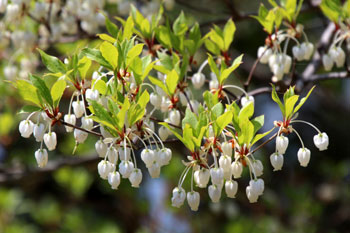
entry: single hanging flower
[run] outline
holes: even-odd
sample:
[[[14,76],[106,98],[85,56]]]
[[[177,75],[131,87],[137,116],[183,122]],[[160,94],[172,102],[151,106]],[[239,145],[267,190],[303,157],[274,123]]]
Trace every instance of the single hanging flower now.
[[[45,125],[41,123],[37,124],[34,127],[33,134],[37,142],[41,142],[43,139],[45,132]]]
[[[133,187],[137,188],[141,182],[142,180],[142,173],[140,169],[136,168],[132,171],[132,172],[129,177],[129,180],[132,186]]]
[[[200,196],[198,192],[192,191],[187,193],[187,200],[188,204],[190,207],[192,211],[197,211],[199,206],[200,200]]]
[[[322,151],[327,149],[329,144],[329,140],[328,135],[324,132],[322,133],[320,133],[314,136],[313,140],[316,147],[321,151]]]
[[[95,148],[97,153],[98,153],[99,157],[104,158],[106,156],[107,150],[107,146],[102,140],[98,140],[95,144]]]
[[[173,206],[178,208],[182,206],[184,202],[186,197],[186,193],[184,189],[180,187],[177,187],[173,189],[172,193],[173,195],[171,199],[172,203],[172,207]]]
[[[284,159],[283,155],[278,153],[273,153],[272,155],[271,153],[270,159],[271,165],[272,165],[274,169],[273,171],[276,171],[281,170],[283,165]]]
[[[219,202],[221,196],[222,186],[223,185],[218,185],[212,184],[214,185],[210,185],[208,189],[209,197],[211,198],[212,202],[217,203]]]
[[[288,138],[282,135],[278,136],[277,135],[276,142],[276,146],[277,152],[279,152],[281,154],[285,154],[285,152],[288,146],[289,141]]]
[[[201,168],[201,169],[194,172],[194,179],[197,185],[201,188],[206,188],[210,178],[210,172],[209,170],[205,168]]]
[[[134,164],[130,161],[124,161],[126,160],[122,161],[121,162],[119,165],[119,172],[122,176],[122,178],[129,178],[129,177],[134,169]]]
[[[24,120],[20,122],[19,127],[19,131],[22,137],[27,138],[29,138],[32,133],[33,133],[34,125],[32,121],[28,120]]]
[[[233,180],[227,180],[225,183],[225,189],[226,195],[230,198],[235,198],[235,196],[237,192],[238,188],[238,184],[237,181]]]
[[[200,73],[195,73],[192,78],[192,83],[195,89],[200,89],[203,85],[205,81],[205,77],[204,74]]]
[[[115,171],[114,172],[110,172],[108,175],[108,182],[111,186],[113,190],[114,189],[117,190],[120,184],[120,176],[119,172]]]
[[[48,153],[46,149],[38,149],[35,153],[35,158],[37,162],[38,166],[38,167],[42,168],[45,167],[48,161]]]
[[[310,157],[311,153],[309,149],[305,148],[300,148],[298,151],[297,156],[301,166],[306,167],[307,167],[308,164],[310,160]]]
[[[76,123],[76,116],[73,114],[66,114],[64,117],[64,121],[72,125],[75,125]],[[65,128],[67,132],[71,132],[73,131],[73,127],[65,126]]]
[[[57,144],[57,140],[56,133],[54,132],[51,132],[44,134],[44,142],[49,151],[51,151],[55,149]]]

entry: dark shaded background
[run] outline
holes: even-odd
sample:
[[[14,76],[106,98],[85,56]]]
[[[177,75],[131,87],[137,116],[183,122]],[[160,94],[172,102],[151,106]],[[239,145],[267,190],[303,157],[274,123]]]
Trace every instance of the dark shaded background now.
[[[14,178],[0,184],[0,232],[150,232],[231,232],[238,233],[309,232],[346,233],[350,231],[350,138],[348,133],[350,129],[350,79],[320,81],[308,102],[303,106],[299,118],[313,123],[329,135],[330,145],[327,151],[319,152],[313,144],[312,138],[317,133],[307,125],[294,125],[312,154],[310,163],[307,168],[300,167],[296,156],[300,143],[294,134],[290,136],[290,145],[285,156],[285,163],[282,171],[273,172],[268,158],[274,149],[272,142],[255,156],[264,162],[265,192],[258,202],[250,205],[245,194],[245,188],[249,181],[246,173],[239,181],[239,191],[236,199],[228,199],[223,192],[220,204],[211,204],[206,190],[201,190],[201,203],[198,212],[191,212],[186,203],[182,208],[177,209],[170,206],[171,191],[176,184],[183,168],[181,161],[188,151],[180,151],[181,144],[168,145],[173,149],[174,155],[170,165],[162,168],[161,179],[151,179],[144,168],[144,178],[140,189],[133,189],[127,180],[123,180],[118,191],[111,190],[107,182],[99,178],[96,170],[97,159],[90,159],[94,154],[93,148],[96,138],[90,136],[85,144],[79,148],[76,155],[71,155],[74,145],[73,135],[65,135],[63,127],[55,127],[58,134],[58,148],[49,155],[49,160],[64,159],[71,161],[72,166],[64,166],[57,170],[42,172],[35,169],[34,152],[38,146],[34,139],[22,139],[15,124],[9,133],[0,135],[0,171],[19,170],[25,169],[26,173],[18,179]],[[232,82],[241,85],[241,81],[245,81],[252,63],[247,61],[255,60],[257,47],[264,43],[265,35],[257,21],[245,16],[257,12],[260,1],[241,1],[217,0],[191,1],[177,0],[173,10],[165,13],[170,19],[174,19],[182,9],[191,20],[200,22],[203,33],[207,31],[213,22],[221,26],[229,17],[234,16],[237,28],[231,54],[245,53],[244,64],[245,69],[240,69]],[[303,24],[311,42],[316,43],[329,22],[315,6],[306,0],[299,21]],[[274,120],[278,120],[282,117],[268,93],[256,96],[256,114],[265,114],[266,129],[270,128]],[[14,114],[21,104],[14,93],[1,86],[1,101],[5,100],[7,112],[12,113],[11,117],[17,121],[20,117]],[[271,74],[266,66],[259,64],[250,89],[269,86]],[[297,72],[302,72],[308,63],[297,63]],[[48,50],[55,54],[59,53],[58,45]],[[312,85],[305,86],[301,95],[305,95]],[[73,161],[82,158],[87,158],[81,163],[77,164]],[[198,56],[198,61],[205,53],[205,49]],[[201,100],[201,92],[195,92]]]

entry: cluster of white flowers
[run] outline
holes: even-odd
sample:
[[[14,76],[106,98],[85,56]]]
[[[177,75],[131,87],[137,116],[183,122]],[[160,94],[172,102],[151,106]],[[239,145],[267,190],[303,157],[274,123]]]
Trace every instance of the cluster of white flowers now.
[[[302,25],[298,24],[293,30],[281,30],[274,34],[269,37],[268,44],[264,46],[259,47],[257,53],[258,59],[259,57],[262,64],[268,64],[270,69],[273,74],[272,81],[275,82],[282,80],[284,75],[289,73],[291,68],[292,62],[292,57],[287,54],[288,45],[291,39],[297,44],[292,47],[292,51],[294,58],[298,61],[309,60],[313,53],[314,49],[314,45],[308,41]],[[300,42],[297,35],[304,35],[305,39],[305,42]],[[282,49],[282,43],[284,43],[283,52]]]

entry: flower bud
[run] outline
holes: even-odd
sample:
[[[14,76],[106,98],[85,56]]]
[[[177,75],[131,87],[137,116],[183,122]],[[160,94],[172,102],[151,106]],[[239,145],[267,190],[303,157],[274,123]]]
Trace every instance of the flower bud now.
[[[222,168],[225,174],[226,171],[227,172],[231,170],[231,163],[232,161],[230,156],[222,155],[221,155],[219,159],[219,164],[220,168]],[[231,175],[231,172],[230,173]]]
[[[221,148],[223,152],[223,154],[231,157],[232,155],[232,143],[226,142],[224,142],[221,144]]]
[[[212,184],[214,185],[210,185],[208,189],[209,196],[212,201],[212,202],[216,203],[219,202],[221,195],[222,185],[218,185]]]
[[[73,114],[66,114],[64,117],[64,121],[70,124],[75,125],[76,123],[76,116]],[[65,126],[65,128],[67,132],[71,132],[73,131],[73,127]]]
[[[272,165],[274,169],[273,171],[276,171],[281,170],[283,165],[284,159],[283,155],[278,153],[273,153],[272,155],[271,153],[270,159],[271,165]]]
[[[22,137],[27,138],[31,137],[30,136],[33,132],[34,125],[32,121],[28,120],[24,120],[20,122],[19,127],[19,131]]]
[[[304,42],[301,44],[301,48],[305,51],[304,58],[304,60],[308,60],[310,59],[314,49],[314,45],[312,43],[308,42]]]
[[[278,136],[277,135],[276,142],[276,148],[277,152],[278,152],[283,155],[284,153],[285,155],[285,152],[288,146],[289,141],[288,138],[282,135]]]
[[[195,73],[192,78],[192,83],[195,89],[200,89],[203,85],[205,81],[205,77],[204,74],[200,73]]]
[[[171,201],[172,201],[172,205],[173,207],[177,207],[178,208],[182,206],[185,200],[186,196],[185,190],[182,188],[177,187],[173,189],[172,193],[173,195]]]
[[[255,172],[255,174],[257,177],[262,175],[263,173],[263,165],[261,161],[259,160],[254,160],[252,164],[253,168],[253,172]]]
[[[322,61],[324,68],[326,71],[330,71],[332,69],[333,65],[333,60],[330,55],[326,54],[325,53],[322,57]]]
[[[54,132],[51,132],[44,134],[44,142],[49,151],[51,151],[55,149],[57,144],[57,140],[56,133]]]
[[[129,178],[129,177],[134,169],[134,164],[130,161],[124,161],[126,160],[122,161],[121,162],[119,165],[119,171],[122,176],[122,178]]]
[[[148,169],[149,173],[152,178],[158,178],[160,175],[160,166],[155,160],[149,168],[148,166]]]
[[[111,148],[110,146],[107,150],[107,155],[108,159],[112,164],[116,164],[118,160],[118,153],[116,149],[115,147],[114,149],[113,145]]]
[[[141,158],[145,164],[147,168],[151,167],[152,165],[155,160],[155,155],[154,151],[147,148],[145,150],[144,148],[142,152],[141,153]]]
[[[213,184],[220,185],[224,184],[223,183],[224,175],[224,170],[221,168],[214,168],[210,169],[211,180]]]
[[[142,180],[142,173],[140,169],[136,168],[132,171],[132,172],[129,177],[129,180],[132,186],[133,187],[137,188],[141,182]]]
[[[238,161],[234,161],[231,165],[232,173],[235,179],[236,178],[240,178],[243,171],[243,167],[241,163],[241,162]]]
[[[169,131],[166,127],[162,126],[161,126],[158,131],[159,137],[160,137],[162,141],[164,141],[168,138],[169,134]]]
[[[98,90],[87,89],[85,93],[85,95],[87,100],[98,101],[99,97],[99,94]]]
[[[37,142],[41,142],[43,139],[43,137],[45,133],[45,128],[44,124],[40,123],[38,125],[37,123],[34,127],[33,134]]]
[[[197,185],[201,188],[206,188],[209,181],[210,175],[210,171],[207,169],[203,168],[194,172],[194,179]]]
[[[314,136],[313,140],[316,147],[321,151],[322,151],[327,149],[329,144],[329,140],[328,135],[324,132],[322,133],[320,133]]]
[[[115,171],[114,172],[110,172],[108,175],[108,182],[111,186],[111,188],[117,190],[119,185],[120,185],[120,176],[119,172]]]
[[[307,166],[310,160],[310,157],[311,153],[309,149],[305,148],[301,148],[299,149],[297,154],[300,165],[304,167],[308,167]]]
[[[159,159],[158,164],[159,162],[160,166],[168,165],[172,157],[172,151],[168,148],[164,148],[157,152],[158,156],[157,156]]]
[[[178,126],[179,124],[180,126],[181,120],[180,112],[178,110],[174,109],[170,111],[169,115],[169,119],[171,123]]]
[[[77,118],[79,118],[83,116],[84,112],[84,105],[83,101],[74,101],[72,104],[73,110],[76,117]]]
[[[107,179],[109,173],[111,173],[114,169],[115,168],[114,164],[110,163],[110,162],[105,160],[101,160],[98,164],[98,172],[101,178],[103,179]]]
[[[188,204],[190,207],[192,211],[197,211],[199,206],[200,200],[200,196],[198,192],[192,191],[187,193],[187,200]]]
[[[80,144],[84,143],[88,136],[88,133],[78,129],[74,129],[74,137],[77,143]]]
[[[38,167],[42,168],[45,167],[48,161],[48,153],[46,149],[38,149],[35,153],[35,158],[37,162],[38,166]]]
[[[241,104],[243,108],[245,106],[252,102],[254,106],[254,101],[255,101],[253,96],[243,96],[241,99]]]
[[[92,130],[93,126],[93,120],[89,118],[85,117],[82,117],[81,121],[82,123],[82,128],[86,129],[87,130]]]
[[[305,50],[303,49],[304,48],[298,45],[297,45],[293,47],[292,50],[293,55],[297,60],[298,61],[302,61],[304,58],[305,54]]]
[[[260,46],[258,49],[257,57],[259,58],[260,56],[260,61],[263,65],[264,64],[268,63],[269,59],[269,58],[272,54],[272,50],[266,46]]]
[[[226,195],[230,198],[235,198],[235,196],[237,192],[238,188],[238,184],[237,181],[231,180],[227,180],[225,183],[225,189]]]
[[[102,140],[98,140],[95,144],[95,148],[97,153],[98,153],[99,157],[104,158],[106,156],[107,150],[107,146]]]
[[[153,106],[157,109],[159,109],[161,106],[162,101],[161,97],[158,94],[152,93],[150,95],[150,101]]]

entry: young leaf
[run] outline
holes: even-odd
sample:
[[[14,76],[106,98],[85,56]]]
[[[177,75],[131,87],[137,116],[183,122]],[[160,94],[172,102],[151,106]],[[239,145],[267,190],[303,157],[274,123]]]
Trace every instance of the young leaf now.
[[[293,112],[293,115],[298,112],[298,111],[306,101],[312,92],[315,87],[316,86],[313,86],[308,93],[307,96],[302,98],[299,103],[295,108]]]
[[[51,56],[47,54],[43,51],[39,49],[38,48],[39,53],[40,53],[43,64],[45,65],[50,72],[55,73],[59,73],[59,72],[63,74],[66,72],[66,68],[65,66],[57,57]]]
[[[179,77],[176,71],[173,69],[167,76],[166,81],[166,85],[168,89],[170,96],[172,96],[175,92],[179,79]]]
[[[91,60],[89,60],[85,55],[83,58],[79,60],[78,65],[78,70],[82,79],[85,79],[86,77],[86,75],[91,65]]]
[[[216,127],[214,127],[215,129],[215,136],[218,137],[226,126],[232,121],[233,114],[232,111],[227,111],[216,119],[215,124]]]
[[[24,100],[31,102],[38,106],[41,106],[41,103],[37,93],[37,88],[28,82],[24,80],[17,80],[16,82],[19,93]]]
[[[218,69],[216,64],[213,58],[209,53],[208,56],[208,63],[212,72],[215,73],[216,77],[219,77],[220,76],[219,71],[219,69]]]
[[[224,51],[226,51],[230,48],[229,47],[233,40],[236,29],[235,25],[232,19],[229,19],[224,28],[223,35],[224,33]]]
[[[285,108],[277,94],[275,87],[273,84],[271,84],[273,89],[271,95],[272,93],[272,98],[279,106],[282,113],[283,117],[285,117]]]
[[[293,114],[292,115],[294,107],[299,98],[299,95],[294,95],[287,99],[286,103],[285,104],[285,115],[287,119],[290,119],[291,118]]]
[[[101,54],[106,61],[108,61],[108,63],[112,65],[114,71],[118,66],[118,51],[116,47],[110,43],[106,41],[100,45],[100,48]]]
[[[151,82],[153,84],[158,86],[169,96],[171,95],[168,90],[168,89],[164,84],[163,82],[158,79],[151,76],[148,76],[148,78]]]
[[[238,68],[238,67],[242,62],[242,60],[243,54],[241,55],[235,59],[231,66],[228,68],[224,70],[223,71],[220,76],[217,77],[219,77],[218,80],[220,84],[224,84],[223,83],[234,70]]]
[[[95,61],[101,65],[102,66],[106,67],[108,69],[113,70],[113,68],[106,60],[102,55],[100,51],[96,49],[86,48],[82,50],[82,54],[84,55],[91,60]]]
[[[64,79],[60,79],[56,82],[55,82],[51,89],[51,94],[54,104],[55,107],[57,107],[60,100],[63,94],[66,87],[66,83]]]
[[[53,106],[53,102],[52,97],[50,91],[43,80],[40,77],[33,75],[30,74],[29,77],[34,86],[36,87],[38,91],[39,97],[40,98],[44,99],[48,105],[52,107]]]

